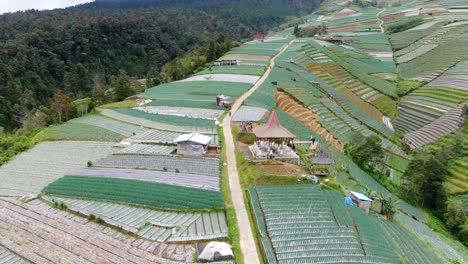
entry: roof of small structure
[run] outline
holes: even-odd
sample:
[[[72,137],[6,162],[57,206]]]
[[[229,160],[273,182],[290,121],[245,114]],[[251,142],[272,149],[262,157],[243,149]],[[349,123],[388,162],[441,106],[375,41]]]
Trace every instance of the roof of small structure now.
[[[267,124],[254,128],[253,131],[257,138],[295,138],[296,136],[287,129],[281,125],[279,120],[275,111],[272,111],[272,113]]]
[[[364,194],[357,192],[355,192],[351,191],[351,192],[354,196],[360,200],[368,201],[372,201],[370,202],[374,201],[372,199],[368,197]]]
[[[334,162],[335,161],[324,154],[325,153],[320,152],[315,156],[311,158],[310,159],[311,162],[315,164],[319,164],[326,165],[333,164]]]
[[[175,140],[174,138],[174,142],[178,143],[179,142],[183,142],[188,141],[198,143],[204,145],[208,144],[211,140],[211,137],[195,132],[189,134],[185,134],[178,136]]]
[[[225,242],[220,242],[214,241],[208,243],[201,253],[198,258],[200,260],[204,260],[213,261],[216,253],[224,257],[228,257],[230,256],[232,257],[234,255],[232,251],[231,246]]]

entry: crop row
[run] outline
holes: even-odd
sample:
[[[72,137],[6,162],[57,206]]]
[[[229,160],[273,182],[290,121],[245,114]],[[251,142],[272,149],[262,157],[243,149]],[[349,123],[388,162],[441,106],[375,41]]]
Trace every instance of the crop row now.
[[[62,141],[60,142],[43,142],[37,145],[32,149],[22,153],[12,160],[0,168],[0,177],[2,180],[0,187],[0,194],[4,196],[21,196],[31,194],[37,194],[47,185],[65,174],[72,173],[84,167],[89,160],[96,160],[111,154],[112,143],[94,142],[78,142]]]
[[[105,263],[159,263],[163,264],[174,263],[166,258],[172,258],[172,253],[168,252],[166,256],[162,257],[164,252],[156,253],[156,244],[150,243],[155,253],[145,250],[149,246],[147,242],[145,247],[140,246],[143,241],[130,237],[104,226],[96,224],[78,216],[53,208],[38,200],[27,203],[12,199],[1,199],[0,204],[0,233],[3,245],[16,252],[20,252],[21,256],[33,263],[90,263],[94,262]]]
[[[116,178],[137,180],[154,182],[195,188],[219,191],[219,177],[215,176],[191,174],[190,173],[157,171],[144,169],[145,170],[135,169],[111,168],[88,167],[78,172],[79,175],[84,176],[94,176]]]
[[[107,223],[148,239],[162,242],[188,239],[183,242],[186,242],[198,237],[201,241],[207,236],[211,236],[219,238],[226,237],[228,232],[227,228],[226,219],[223,212],[190,213],[170,212],[159,211],[151,209],[139,207],[134,207],[126,205],[106,202],[91,200],[86,200],[46,196],[45,199],[52,202],[64,203],[69,210],[88,216],[93,215],[102,219]],[[172,227],[178,227],[177,232],[173,232]]]
[[[93,163],[94,166],[101,167],[129,168],[138,169],[162,170],[174,172],[192,173],[195,174],[206,175],[219,176],[219,160],[214,158],[198,158],[184,157],[172,155],[149,156],[133,155],[110,155]]]
[[[145,129],[138,126],[122,122],[101,116],[97,115],[87,115],[82,117],[70,120],[69,123],[74,123],[85,124],[100,127],[111,131],[127,137],[133,135],[141,133],[145,131]]]
[[[53,195],[87,198],[120,202],[131,204],[145,205],[157,208],[172,209],[208,209],[223,208],[223,202],[221,193],[214,191],[190,188],[151,182],[103,177],[79,176],[65,176],[43,188],[43,193]]]

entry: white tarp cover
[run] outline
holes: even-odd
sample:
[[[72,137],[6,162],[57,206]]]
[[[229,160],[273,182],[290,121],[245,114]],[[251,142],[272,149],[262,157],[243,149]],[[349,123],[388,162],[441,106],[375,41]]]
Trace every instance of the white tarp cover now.
[[[201,260],[212,261],[214,260],[216,255],[219,256],[224,259],[228,257],[233,257],[233,253],[230,245],[225,242],[219,242],[213,241],[215,242],[209,242],[204,249],[197,259]]]
[[[188,141],[201,144],[203,145],[207,145],[211,140],[211,137],[195,132],[189,134],[185,134],[178,136],[175,140],[174,138],[174,142],[178,143],[179,142],[183,142]]]

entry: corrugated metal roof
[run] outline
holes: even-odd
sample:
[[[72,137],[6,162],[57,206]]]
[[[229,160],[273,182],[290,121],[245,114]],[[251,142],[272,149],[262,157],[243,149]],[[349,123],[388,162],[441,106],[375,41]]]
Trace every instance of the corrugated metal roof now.
[[[365,195],[361,193],[357,192],[355,192],[351,191],[351,192],[354,196],[360,200],[369,201],[371,201],[372,203],[373,200]]]
[[[195,132],[188,134],[183,134],[179,136],[173,141],[177,143],[180,142],[188,141],[197,143],[205,145],[209,143],[211,141],[211,137]]]

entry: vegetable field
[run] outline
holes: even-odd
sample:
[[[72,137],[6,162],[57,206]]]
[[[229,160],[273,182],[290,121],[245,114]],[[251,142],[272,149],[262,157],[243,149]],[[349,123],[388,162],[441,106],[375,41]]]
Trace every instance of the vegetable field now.
[[[253,209],[259,229],[265,254],[269,263],[328,263],[345,262],[374,263],[398,263],[397,257],[393,252],[392,246],[385,241],[380,228],[375,221],[359,209],[355,208],[348,208],[344,205],[342,196],[337,192],[326,190],[321,190],[318,186],[306,185],[295,185],[291,186],[262,186],[252,187],[249,191]]]
[[[25,264],[30,263],[7,249],[1,246],[0,247],[0,263],[5,264],[11,263],[11,264],[15,263],[16,264]]]
[[[0,234],[2,238],[2,245],[15,252],[20,252],[23,257],[34,263],[90,263],[94,262],[105,263],[125,263],[131,261],[138,263],[167,263],[178,262],[185,263],[193,261],[194,248],[190,245],[167,244],[140,239],[125,235],[113,229],[89,221],[83,218],[49,206],[38,200],[26,203],[13,199],[1,198],[0,203]]]
[[[124,179],[84,176],[73,176],[65,176],[50,184],[43,189],[43,193],[53,195],[88,198],[133,204],[150,206],[155,208],[170,209],[191,209],[200,210],[219,209],[223,208],[223,200],[220,192],[190,188],[178,186],[141,181]]]
[[[107,168],[92,167],[86,168],[77,173],[81,176],[96,176],[113,178],[128,179],[153,182],[196,188],[219,191],[219,177],[215,176],[191,174],[187,173],[166,172],[160,171],[135,169]]]
[[[73,173],[85,167],[87,162],[102,158],[110,154],[111,152],[112,143],[94,142],[80,142],[63,141],[59,142],[42,142],[31,149],[18,155],[15,159],[0,167],[0,195],[7,196],[21,196],[31,194],[37,194],[47,185],[65,174]]]
[[[125,155],[122,154],[118,155],[111,155],[101,159],[93,163],[93,166],[101,167],[122,168],[144,169],[157,170],[166,170],[172,172],[179,171],[185,173],[190,173],[204,175],[219,176],[220,171],[219,160],[214,158],[200,158],[176,156],[154,156],[132,155]]]
[[[120,134],[107,129],[106,129],[92,125],[73,122],[68,122],[63,124],[55,125],[51,126],[44,130],[41,134],[44,140],[64,140],[87,141],[109,141],[109,142],[122,140],[124,136]]]
[[[87,115],[82,117],[70,120],[69,123],[76,123],[81,124],[90,125],[103,128],[127,137],[132,135],[141,133],[145,132],[145,129],[138,126],[122,122],[101,116],[97,115]]]
[[[46,196],[44,199],[51,202],[64,203],[69,210],[88,216],[93,215],[102,219],[108,224],[118,227],[142,237],[153,241],[164,242],[168,241],[173,242],[181,241],[185,242],[208,239],[223,238],[227,237],[228,233],[227,225],[225,216],[223,212],[190,213],[166,212],[145,208],[92,200],[86,200]],[[177,232],[173,232],[173,228],[178,228]]]
[[[214,121],[205,119],[197,118],[193,118],[180,116],[152,113],[143,111],[144,108],[132,109],[123,108],[119,109],[114,109],[119,113],[130,116],[144,119],[160,123],[174,125],[178,126],[197,127],[210,127],[215,125]]]

